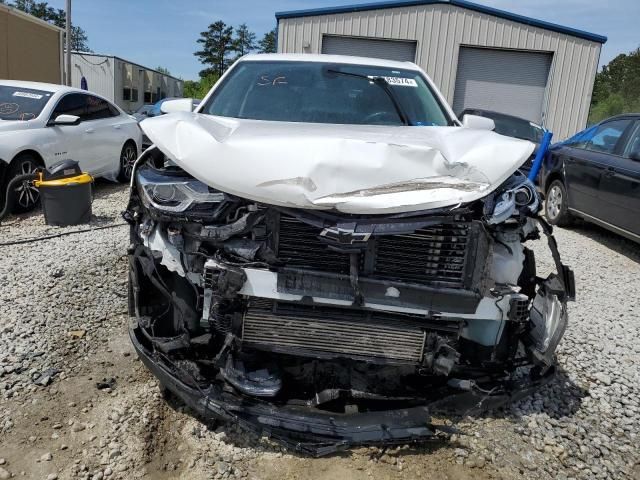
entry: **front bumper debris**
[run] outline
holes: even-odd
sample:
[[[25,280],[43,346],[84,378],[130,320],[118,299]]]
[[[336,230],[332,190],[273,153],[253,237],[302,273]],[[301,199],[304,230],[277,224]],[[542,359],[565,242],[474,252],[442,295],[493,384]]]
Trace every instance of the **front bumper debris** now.
[[[328,455],[352,447],[366,445],[388,446],[446,440],[450,434],[458,431],[452,426],[433,424],[431,412],[464,415],[494,409],[529,395],[554,378],[555,370],[550,368],[544,375],[495,385],[494,392],[463,391],[448,387],[443,397],[427,405],[375,412],[344,414],[316,411],[293,406],[276,406],[270,403],[237,396],[218,384],[210,384],[206,388],[196,386],[188,371],[182,371],[166,359],[144,347],[141,341],[141,334],[137,325],[131,325],[130,338],[137,353],[144,364],[166,389],[203,417],[218,419],[235,423],[241,428],[258,436],[271,439],[291,450],[317,457]]]

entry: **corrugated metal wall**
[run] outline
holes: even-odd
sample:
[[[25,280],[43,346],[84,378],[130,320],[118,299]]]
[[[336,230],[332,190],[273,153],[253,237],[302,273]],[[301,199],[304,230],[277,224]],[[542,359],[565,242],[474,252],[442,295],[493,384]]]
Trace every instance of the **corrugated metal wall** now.
[[[49,26],[26,15],[0,5],[0,78],[16,80],[35,81],[60,84],[62,79],[61,45],[62,37],[59,29]]]
[[[438,86],[449,102],[453,100],[460,45],[542,51],[554,53],[548,87],[545,125],[553,131],[556,139],[563,139],[581,129],[586,125],[595,74],[597,69],[601,45],[595,42],[450,5],[434,4],[336,14],[279,19],[278,51],[284,53],[320,53],[323,34],[395,39],[417,41],[416,62],[425,70]],[[311,47],[304,49],[303,45],[308,42]]]
[[[115,82],[115,102],[124,110],[128,112],[135,112],[138,108],[144,104],[144,86],[145,88],[144,77],[145,69],[137,65],[123,60],[119,58],[115,58],[116,71]],[[129,99],[125,101],[125,89],[127,90]]]
[[[89,91],[96,93],[114,102],[114,79],[115,63],[113,57],[97,55],[74,54],[72,56],[71,66],[72,78],[72,87],[81,88],[81,78],[85,77]]]
[[[149,103],[157,101],[155,94],[164,92],[166,96],[182,96],[183,82],[174,78],[162,75],[152,70],[116,57],[91,54],[73,53],[72,58],[72,86],[80,88],[82,75],[86,78],[89,90],[103,96],[119,106],[127,112],[133,112],[145,103]],[[131,100],[124,100],[124,88],[131,90]],[[132,90],[137,90],[137,100],[135,100],[135,94]],[[145,92],[149,93],[145,102]]]

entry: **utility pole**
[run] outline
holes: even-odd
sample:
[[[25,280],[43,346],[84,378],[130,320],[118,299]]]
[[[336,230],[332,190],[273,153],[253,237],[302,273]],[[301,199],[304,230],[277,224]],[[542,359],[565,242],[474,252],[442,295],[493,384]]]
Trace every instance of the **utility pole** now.
[[[66,0],[66,65],[66,84],[70,87],[72,82],[71,79],[71,0]]]

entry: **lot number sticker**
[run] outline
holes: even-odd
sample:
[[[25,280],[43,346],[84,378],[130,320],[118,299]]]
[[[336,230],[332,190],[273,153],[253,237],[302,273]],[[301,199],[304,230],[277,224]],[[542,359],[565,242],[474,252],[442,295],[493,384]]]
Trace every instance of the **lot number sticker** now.
[[[13,93],[14,98],[15,97],[20,97],[34,99],[42,99],[43,95],[26,92],[17,91]]]
[[[418,87],[416,80],[411,78],[382,76],[389,85],[395,86],[412,87]],[[373,76],[369,78],[374,78]]]

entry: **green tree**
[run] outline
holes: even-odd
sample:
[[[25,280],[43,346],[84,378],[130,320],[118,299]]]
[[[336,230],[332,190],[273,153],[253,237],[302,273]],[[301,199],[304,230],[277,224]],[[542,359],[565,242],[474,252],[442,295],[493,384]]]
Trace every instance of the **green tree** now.
[[[626,54],[620,54],[610,62],[596,75],[589,118],[589,123],[595,123],[616,114],[640,111],[640,48]]]
[[[245,22],[235,29],[235,37],[233,43],[234,48],[237,53],[241,56],[249,53],[257,48],[256,37],[255,33],[251,32],[247,26]]]
[[[269,32],[265,33],[262,39],[259,43],[259,49],[260,53],[276,53],[277,49],[276,39],[277,37],[277,29],[275,28]]]
[[[66,12],[62,9],[57,9],[50,7],[46,1],[42,1],[38,2],[34,0],[14,0],[9,5],[24,12],[53,24],[61,28],[66,28]],[[83,51],[90,52],[91,50],[88,46],[88,38],[85,31],[81,27],[72,24],[71,29],[71,49],[75,51]]]
[[[199,81],[194,81],[188,80],[184,82],[184,96],[190,98],[203,99],[216,82],[218,81],[219,77],[216,73],[211,73],[201,78]]]
[[[207,31],[201,32],[200,37],[197,42],[202,45],[202,49],[193,54],[199,58],[201,63],[207,67],[199,73],[202,78],[214,73],[220,77],[232,62],[229,56],[234,51],[233,32],[233,27],[226,25],[223,21],[219,21],[210,24]]]
[[[161,73],[165,75],[171,76],[171,73],[168,68],[162,66],[158,66],[155,70],[160,73]]]

